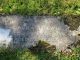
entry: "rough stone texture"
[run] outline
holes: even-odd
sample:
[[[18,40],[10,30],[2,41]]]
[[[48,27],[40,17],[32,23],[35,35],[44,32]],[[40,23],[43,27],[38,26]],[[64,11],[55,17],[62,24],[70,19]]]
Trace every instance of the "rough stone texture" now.
[[[59,48],[59,50],[67,48],[67,46],[75,42],[76,38],[75,40],[75,36],[73,36],[71,31],[70,31],[68,26],[64,25],[64,23],[59,21],[59,17],[55,17],[51,16],[52,17],[48,16],[29,16],[31,17],[27,16],[19,16],[13,15],[11,16],[0,16],[0,27],[8,29],[12,30],[11,31],[10,36],[11,34],[13,39],[10,43],[9,46],[14,47],[24,48],[26,47],[35,46],[38,42],[40,40],[45,41],[52,45],[55,45],[58,50]]]

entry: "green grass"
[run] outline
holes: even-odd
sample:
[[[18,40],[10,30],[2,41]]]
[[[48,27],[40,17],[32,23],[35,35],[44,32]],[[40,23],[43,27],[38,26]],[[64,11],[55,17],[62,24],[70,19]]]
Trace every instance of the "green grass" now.
[[[69,14],[76,15],[80,15],[80,0],[0,0],[0,14],[14,14],[29,15],[56,15]]]
[[[25,49],[21,51],[19,50],[14,51],[8,50],[6,50],[2,52],[0,52],[0,60],[80,60],[80,48],[75,48],[74,50],[73,48],[73,53],[71,55],[65,54],[60,53],[62,52],[57,52],[56,50],[56,52],[52,54],[46,51],[41,50],[43,51],[39,51],[36,53],[37,52],[34,53],[30,50],[29,49]]]
[[[60,52],[54,49],[56,47],[53,46],[49,47],[47,46],[51,46],[50,45],[44,42],[39,42],[39,44],[37,46],[29,48],[30,49],[22,49],[24,50],[17,49],[15,50],[11,49],[13,50],[9,49],[4,49],[0,50],[0,60],[80,60],[80,47],[72,48],[72,52],[71,53],[65,52],[67,53],[61,52]],[[48,47],[48,48],[47,49],[47,47]]]

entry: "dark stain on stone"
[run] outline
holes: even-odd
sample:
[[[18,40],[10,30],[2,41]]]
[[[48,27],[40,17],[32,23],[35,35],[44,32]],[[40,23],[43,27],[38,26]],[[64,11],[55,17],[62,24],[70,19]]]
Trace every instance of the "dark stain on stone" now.
[[[80,36],[80,34],[77,35]]]
[[[62,21],[71,28],[69,29],[72,30],[77,30],[78,26],[79,28],[80,22],[80,16],[78,15],[63,15],[62,17]]]

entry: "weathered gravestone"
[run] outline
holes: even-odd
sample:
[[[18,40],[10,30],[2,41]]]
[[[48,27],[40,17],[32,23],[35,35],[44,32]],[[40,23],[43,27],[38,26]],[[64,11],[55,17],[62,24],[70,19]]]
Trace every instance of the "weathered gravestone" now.
[[[11,16],[0,16],[0,27],[4,29],[8,29],[10,30],[10,34],[9,34],[12,38],[13,39],[9,42],[8,46],[15,48],[24,48],[34,46],[38,43],[39,39],[40,40],[44,41],[50,44],[51,45],[55,45],[57,49],[61,50],[62,49],[66,49],[68,46],[69,45],[75,42],[76,40],[74,35],[72,35],[72,33],[69,29],[69,27],[64,24],[65,23],[59,21],[60,18],[59,17],[55,17],[51,16],[52,17],[48,16],[25,16],[11,15],[13,16],[9,15]],[[0,42],[1,44],[1,40]]]

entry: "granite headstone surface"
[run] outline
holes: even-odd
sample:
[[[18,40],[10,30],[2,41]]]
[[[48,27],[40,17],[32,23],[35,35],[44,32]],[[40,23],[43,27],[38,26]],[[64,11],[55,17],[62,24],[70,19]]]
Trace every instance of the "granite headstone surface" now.
[[[67,26],[62,22],[59,21],[60,18],[59,17],[49,16],[24,16],[14,15],[10,15],[8,16],[0,16],[0,27],[4,29],[10,30],[10,33],[8,33],[11,37],[11,42],[10,40],[8,45],[11,47],[16,48],[24,48],[28,47],[26,48],[33,46],[35,46],[38,42],[40,40],[44,41],[50,44],[51,45],[55,45],[57,49],[61,49],[59,50],[67,48],[67,46],[75,42],[76,38],[75,40],[75,36],[73,36],[71,31],[70,31],[68,26]],[[7,32],[3,32],[3,34],[5,33]]]

